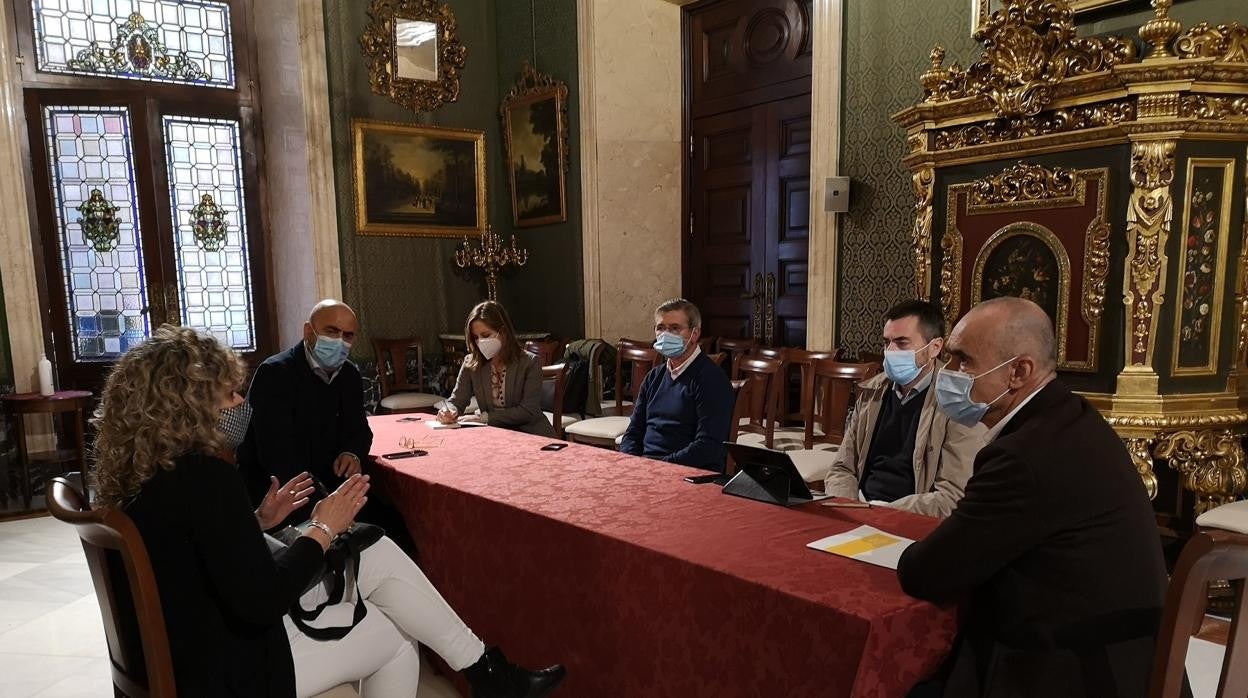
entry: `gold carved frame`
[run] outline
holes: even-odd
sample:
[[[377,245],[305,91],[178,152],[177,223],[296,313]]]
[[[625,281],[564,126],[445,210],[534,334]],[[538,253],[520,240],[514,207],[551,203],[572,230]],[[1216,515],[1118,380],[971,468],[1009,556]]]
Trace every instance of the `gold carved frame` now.
[[[568,87],[565,83],[549,75],[540,73],[525,60],[520,78],[503,99],[499,109],[503,132],[505,159],[508,175],[513,216],[513,224],[517,227],[530,227],[567,221],[566,177],[569,167]],[[540,102],[548,99],[554,99],[557,124],[557,135],[559,195],[561,204],[559,213],[538,218],[521,220],[519,216],[511,134],[511,112],[514,108]]]
[[[1068,5],[1075,14],[1127,4],[1134,0],[1068,0]],[[976,32],[988,22],[994,9],[992,0],[972,0],[972,33]]]
[[[1063,370],[1086,372],[1097,371],[1098,351],[1109,266],[1110,229],[1105,213],[1108,200],[1108,168],[1077,170],[1044,167],[1021,162],[999,173],[966,183],[951,185],[948,189],[945,232],[942,236],[941,303],[949,328],[956,324],[961,304],[961,265],[963,237],[957,226],[958,194],[967,194],[967,216],[1010,210],[1045,210],[1086,205],[1088,182],[1097,182],[1096,212],[1085,233],[1080,307],[1082,316],[1089,329],[1087,360],[1079,361],[1068,360],[1066,340],[1069,320],[1070,262],[1065,247],[1050,230],[1038,224],[1026,222],[1010,224],[995,232],[977,255],[972,281],[971,306],[980,301],[982,271],[988,252],[1012,235],[1027,233],[1040,238],[1054,250],[1062,276],[1059,282],[1060,312],[1056,324],[1058,347],[1058,367]]]
[[[457,238],[483,235],[488,220],[485,145],[485,131],[447,128],[356,119],[352,123],[352,167],[356,233],[360,235],[433,237]],[[472,226],[412,225],[370,221],[367,203],[367,182],[364,169],[364,131],[370,131],[469,142],[473,144],[476,224]]]
[[[388,97],[398,104],[415,112],[433,111],[446,103],[457,101],[460,90],[459,72],[465,64],[466,49],[457,37],[457,22],[450,6],[438,0],[371,0],[367,10],[370,20],[360,38],[362,53],[368,64],[370,86],[374,93]],[[396,19],[424,21],[436,24],[437,79],[429,81],[398,77],[395,31]]]
[[[1180,241],[1178,280],[1171,359],[1171,373],[1175,376],[1205,376],[1218,374],[1221,340],[1222,310],[1230,234],[1230,217],[1232,210],[1236,160],[1229,158],[1193,158],[1187,160],[1185,203]],[[1197,367],[1179,367],[1179,353],[1183,318],[1182,310],[1185,293],[1183,282],[1187,269],[1184,241],[1188,235],[1192,205],[1193,180],[1196,167],[1221,167],[1224,172],[1221,202],[1218,218],[1218,244],[1216,258],[1219,262],[1216,269],[1211,305],[1213,309],[1210,320],[1209,351],[1204,365]]]

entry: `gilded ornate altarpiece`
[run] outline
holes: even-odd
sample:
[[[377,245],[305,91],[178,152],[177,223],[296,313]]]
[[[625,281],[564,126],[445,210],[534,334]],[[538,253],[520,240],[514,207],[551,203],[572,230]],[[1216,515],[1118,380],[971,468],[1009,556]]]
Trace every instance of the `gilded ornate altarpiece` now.
[[[1172,0],[1153,0],[1154,15],[1134,37],[1079,37],[1070,5],[1063,0],[1003,0],[974,34],[985,50],[970,67],[945,66],[943,48],[932,50],[930,67],[921,76],[924,100],[893,117],[904,128],[916,200],[912,242],[916,294],[939,302],[951,323],[978,300],[1007,294],[1031,298],[1052,315],[1059,340],[1059,374],[1100,409],[1123,439],[1164,525],[1182,536],[1198,512],[1241,496],[1248,487],[1243,445],[1248,419],[1248,233],[1244,213],[1248,170],[1248,27],[1235,23],[1201,23],[1187,29],[1168,15]]]

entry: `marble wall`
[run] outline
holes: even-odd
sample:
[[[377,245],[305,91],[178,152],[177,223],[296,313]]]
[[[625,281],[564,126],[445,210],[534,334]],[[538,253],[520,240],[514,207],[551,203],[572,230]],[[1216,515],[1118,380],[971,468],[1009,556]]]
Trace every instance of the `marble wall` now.
[[[582,103],[583,205],[586,335],[613,340],[623,337],[645,337],[651,334],[654,307],[681,292],[681,60],[680,7],[664,0],[578,0],[578,22]]]
[[[321,0],[299,0],[295,3],[258,3],[255,7],[261,110],[263,116],[269,250],[276,274],[271,274],[279,347],[288,347],[299,341],[309,309],[321,299],[342,296],[339,260],[337,217],[333,202],[333,178],[325,54],[325,37]]]

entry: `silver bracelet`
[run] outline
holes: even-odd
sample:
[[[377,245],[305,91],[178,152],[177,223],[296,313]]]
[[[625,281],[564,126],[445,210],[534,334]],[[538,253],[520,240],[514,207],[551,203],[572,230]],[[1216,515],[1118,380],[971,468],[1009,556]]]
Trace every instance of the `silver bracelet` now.
[[[320,530],[326,534],[331,542],[336,537],[335,535],[326,524],[317,520],[310,520],[309,526]]]

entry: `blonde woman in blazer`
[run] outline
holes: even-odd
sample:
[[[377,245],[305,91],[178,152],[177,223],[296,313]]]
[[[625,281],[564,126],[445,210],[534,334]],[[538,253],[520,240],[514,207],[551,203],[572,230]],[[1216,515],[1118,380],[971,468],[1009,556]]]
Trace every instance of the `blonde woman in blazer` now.
[[[541,409],[542,367],[536,357],[525,352],[517,337],[510,319],[502,305],[493,301],[486,301],[475,306],[469,314],[465,329],[469,353],[459,373],[448,409],[437,414],[439,421],[450,424],[458,420],[472,420],[499,427],[554,438],[555,431]],[[461,416],[475,396],[479,414]]]

